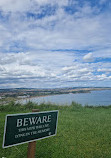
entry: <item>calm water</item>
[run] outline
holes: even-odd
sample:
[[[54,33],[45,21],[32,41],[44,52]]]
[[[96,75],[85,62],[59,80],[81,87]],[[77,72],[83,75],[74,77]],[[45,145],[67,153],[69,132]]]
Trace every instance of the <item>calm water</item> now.
[[[71,101],[77,102],[83,105],[83,106],[87,104],[90,105],[95,105],[93,106],[102,105],[108,106],[106,105],[111,105],[111,90],[102,90],[100,91],[91,91],[91,93],[85,93],[71,94],[73,93],[69,94],[55,95],[52,96],[38,97],[27,99],[23,99],[19,102],[25,103],[29,101],[29,100],[31,101],[39,104],[44,102],[46,103],[50,102],[51,103],[62,105],[67,105],[65,104],[69,105],[73,102]]]

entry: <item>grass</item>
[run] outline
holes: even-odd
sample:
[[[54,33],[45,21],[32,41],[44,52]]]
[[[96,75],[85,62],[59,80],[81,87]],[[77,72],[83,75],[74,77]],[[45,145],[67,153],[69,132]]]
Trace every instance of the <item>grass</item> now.
[[[41,140],[38,140],[36,146],[36,156],[34,157],[45,158],[111,158],[111,106],[107,107],[87,107],[89,106],[83,107],[79,104],[73,102],[71,106],[59,106],[48,104],[46,104],[36,105],[30,102],[23,106],[19,104],[15,105],[14,101],[9,104],[4,106],[0,106],[0,158],[4,157],[9,158],[26,158],[27,156],[27,143],[13,147],[10,147],[6,149],[2,149],[2,143],[3,133],[4,129],[5,115],[10,113],[19,113],[30,112],[33,108],[36,109],[40,109],[40,111],[59,110],[58,128],[56,136]]]

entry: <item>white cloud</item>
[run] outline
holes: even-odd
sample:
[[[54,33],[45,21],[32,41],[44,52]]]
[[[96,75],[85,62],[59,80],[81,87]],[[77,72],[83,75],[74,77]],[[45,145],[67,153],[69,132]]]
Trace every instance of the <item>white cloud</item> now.
[[[24,14],[23,15],[16,13],[18,14],[12,14],[10,18],[10,22],[8,25],[8,32],[12,31],[11,32],[10,40],[8,39],[7,38],[8,41],[12,41],[12,44],[15,40],[16,39],[20,40],[25,40],[27,44],[27,46],[40,49],[45,49],[47,46],[47,49],[59,49],[63,48],[70,49],[84,49],[90,46],[99,47],[101,42],[101,47],[107,43],[107,39],[109,41],[110,38],[108,38],[109,34],[106,23],[103,22],[104,20],[102,15],[94,16],[93,17],[92,9],[90,5],[86,5],[83,7],[79,8],[79,10],[73,15],[69,15],[64,11],[62,7],[59,7],[56,11],[54,15],[48,16],[43,17],[45,18],[39,19],[35,19],[33,18],[29,20],[29,18],[27,21],[22,19],[26,18]],[[40,5],[44,4],[44,1],[37,1],[38,3],[38,12],[39,10]],[[9,1],[1,3],[1,6],[6,6],[4,5],[11,6],[7,4]],[[27,6],[25,3],[27,3],[28,2],[19,1],[15,2],[21,3],[24,7],[24,5]],[[54,28],[51,27],[54,22],[55,24]],[[89,11],[92,16],[90,19],[89,15]],[[56,1],[57,5],[61,2]],[[15,39],[13,38],[14,34],[16,34]],[[28,6],[28,12],[29,10],[30,12],[30,7]],[[10,4],[14,1],[10,0]],[[31,13],[35,12],[35,8]],[[84,15],[84,10],[87,11]],[[78,19],[77,16],[81,16]],[[46,1],[47,3],[51,1]],[[15,6],[14,8],[16,10],[17,10]],[[32,26],[32,29],[29,27]],[[17,5],[18,7],[19,9],[19,5]],[[5,40],[6,41],[6,37]]]
[[[83,58],[84,61],[87,62],[93,62],[94,60],[93,53],[90,53],[86,54]]]
[[[98,80],[104,80],[110,78],[105,75],[107,74],[101,74],[103,75],[98,75],[96,76]]]
[[[20,11],[24,12],[22,11],[28,11],[30,7],[31,1],[29,0],[24,0],[26,1],[20,0],[4,0],[6,1],[1,0],[0,3],[0,8],[1,8],[3,12],[22,12]]]
[[[49,4],[53,5],[64,6],[68,5],[68,0],[60,0],[62,1],[56,0],[35,0],[35,3],[36,1],[38,5],[44,5]]]
[[[6,82],[8,80],[12,86],[19,84],[21,85],[25,83],[27,86],[31,85],[38,83],[37,87],[41,86],[60,85],[58,86],[64,85],[68,82],[72,82],[72,85],[78,82],[81,82],[77,84],[82,86],[83,82],[94,81],[110,80],[110,70],[111,68],[110,63],[104,63],[102,62],[94,63],[96,59],[101,58],[111,58],[111,44],[110,32],[111,16],[109,12],[100,13],[100,8],[91,6],[90,3],[84,3],[80,6],[78,2],[74,0],[72,6],[73,4],[75,8],[74,13],[70,14],[64,10],[64,6],[71,6],[71,1],[65,0],[57,1],[59,0],[28,0],[24,1],[20,0],[6,0],[4,1],[0,1],[0,8],[2,16],[0,20],[0,34],[2,38],[0,40],[0,51],[3,53],[0,53],[0,72],[1,82]],[[53,9],[55,6],[55,11],[51,13],[51,15],[46,14],[41,18],[37,18],[38,15],[45,12],[45,5],[50,5]],[[106,2],[103,0],[101,0],[101,4]],[[26,15],[31,12],[32,16]],[[17,84],[11,83],[17,81]],[[86,54],[87,51],[91,53]],[[30,78],[34,78],[31,81]],[[43,78],[40,81],[39,78]],[[73,51],[66,51],[71,50]]]
[[[111,67],[109,68],[100,68],[96,71],[100,72],[104,72],[111,73]]]
[[[109,64],[96,63],[86,63],[74,62],[74,58],[76,57],[72,51],[69,56],[69,52],[58,52],[40,51],[38,52],[31,52],[25,53],[23,52],[15,54],[16,53],[6,53],[8,54],[1,53],[0,56],[0,82],[2,86],[7,82],[11,85],[12,83],[13,87],[15,85],[13,84],[27,87],[31,86],[32,87],[41,87],[61,86],[65,86],[67,82],[68,83],[72,84],[77,86],[77,81],[79,86],[81,84],[83,85],[85,81],[88,84],[92,84],[88,81],[94,82],[95,81],[99,81],[110,80],[109,73],[108,75],[106,71],[109,69],[107,68],[111,68]],[[106,74],[98,75],[98,73],[104,71],[102,70],[106,70],[105,72]],[[96,75],[94,74],[97,73]]]
[[[111,58],[111,48],[110,47],[108,48],[100,49],[94,52],[93,53],[96,58]]]
[[[0,3],[0,8],[5,14],[9,12],[15,13],[16,12],[22,12],[20,13],[30,11],[32,12],[39,13],[41,12],[40,7],[42,6],[49,5],[53,6],[57,5],[58,7],[62,7],[68,5],[68,0],[60,0],[62,1],[54,0],[24,0],[26,1],[20,0],[7,0],[3,1],[1,0]]]

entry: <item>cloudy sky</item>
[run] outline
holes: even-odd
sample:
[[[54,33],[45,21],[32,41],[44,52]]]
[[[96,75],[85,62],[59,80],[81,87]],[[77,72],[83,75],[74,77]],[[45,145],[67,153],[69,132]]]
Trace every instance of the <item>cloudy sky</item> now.
[[[87,86],[111,86],[111,0],[0,0],[0,88],[20,88],[18,87],[46,88],[80,86],[84,87]]]

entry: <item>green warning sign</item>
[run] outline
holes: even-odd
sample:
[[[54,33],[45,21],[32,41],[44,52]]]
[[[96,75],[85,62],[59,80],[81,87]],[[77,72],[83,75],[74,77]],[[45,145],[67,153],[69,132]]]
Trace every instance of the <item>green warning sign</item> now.
[[[34,141],[40,139],[47,138],[45,137],[50,137],[56,135],[57,131],[58,113],[58,111],[47,111],[45,112],[36,112],[32,113],[18,114],[11,114],[6,116],[4,131],[3,146],[3,148],[7,148],[8,147],[17,145],[22,144],[28,142]]]

